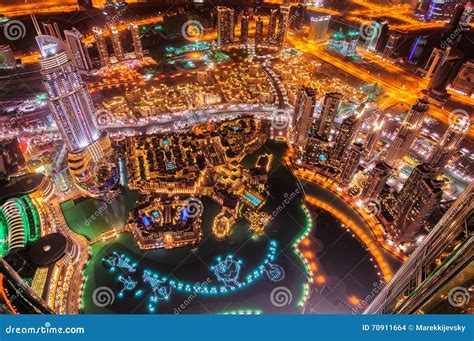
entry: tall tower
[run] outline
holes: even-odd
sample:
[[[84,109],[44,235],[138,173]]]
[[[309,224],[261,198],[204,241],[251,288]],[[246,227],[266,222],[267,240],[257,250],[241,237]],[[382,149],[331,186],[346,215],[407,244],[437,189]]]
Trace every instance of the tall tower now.
[[[474,182],[471,182],[466,190],[451,206],[436,225],[406,261],[402,265],[391,280],[365,310],[364,314],[473,314],[473,306],[469,304],[469,299],[459,302],[452,299],[456,295],[472,295],[468,290],[472,285],[472,252],[474,248],[474,236],[473,232],[474,220]]]
[[[277,26],[278,14],[278,9],[272,9],[270,12],[270,16],[268,34],[268,41],[270,44],[274,43],[275,39]]]
[[[75,28],[72,28],[72,30],[65,30],[64,33],[70,51],[73,59],[73,61],[77,68],[82,71],[90,71],[92,68],[92,63],[87,49],[82,42],[83,35]]]
[[[245,44],[246,44],[248,40],[249,30],[249,16],[247,15],[242,15],[241,18],[241,30],[240,43]]]
[[[284,47],[286,40],[286,36],[288,28],[289,21],[290,7],[288,6],[280,6],[279,16],[278,29],[276,37],[276,43],[279,48],[280,48]]]
[[[94,106],[86,85],[82,79],[76,67],[66,54],[65,46],[61,40],[50,36],[42,35],[36,38],[41,53],[40,62],[42,70],[43,83],[48,94],[48,105],[69,152],[68,157],[69,169],[77,186],[92,196],[101,196],[116,185],[118,178],[117,169],[113,163],[108,162],[108,158],[112,156],[113,152],[111,142],[106,133],[100,132],[97,126]]]
[[[109,56],[108,52],[107,47],[103,33],[103,30],[97,27],[95,27],[92,29],[97,49],[99,56],[100,62],[103,67],[107,66],[109,63]]]
[[[364,198],[377,198],[381,193],[386,183],[392,172],[392,168],[384,162],[378,162],[375,166],[369,173],[364,187],[362,190],[361,196]]]
[[[331,154],[331,159],[336,162],[340,162],[348,148],[350,147],[353,141],[356,137],[358,133],[358,129],[357,118],[355,114],[352,114],[343,121],[336,137],[333,150]]]
[[[294,111],[293,120],[293,136],[292,140],[297,150],[305,147],[308,137],[308,132],[311,125],[313,115],[317,99],[316,97],[317,93],[316,89],[303,87],[303,88],[299,90]]]
[[[453,155],[457,150],[467,133],[469,129],[470,122],[468,117],[463,117],[453,124],[450,125],[439,143],[435,147],[428,161],[432,167],[436,169],[437,171],[441,171],[446,165]]]
[[[263,21],[261,17],[258,17],[256,22],[255,41],[255,45],[261,45],[263,42]]]
[[[370,130],[367,135],[366,142],[367,155],[367,159],[370,160],[373,155],[377,143],[380,138],[382,132],[382,128],[384,123],[384,121],[382,118],[379,123],[379,121],[375,121],[370,129]]]
[[[408,113],[404,121],[397,132],[396,136],[389,148],[386,155],[385,160],[388,164],[393,165],[398,160],[404,157],[409,151],[411,146],[420,132],[425,117],[429,109],[429,105],[427,99],[418,99],[411,109]]]
[[[336,117],[340,106],[342,101],[343,95],[340,93],[327,93],[324,98],[320,117],[318,123],[318,128],[317,133],[319,137],[325,140],[329,140],[329,135],[331,131],[335,117]]]
[[[331,16],[320,16],[316,17],[311,17],[310,20],[309,28],[308,39],[315,42],[324,41],[326,38],[327,33]]]
[[[111,25],[110,29],[112,44],[114,54],[118,61],[120,61],[124,60],[124,54],[120,38],[120,34],[116,26],[115,25]]]
[[[130,27],[133,42],[135,53],[137,59],[143,59],[143,50],[140,36],[139,27],[136,22],[131,22]]]
[[[402,242],[406,242],[411,240],[418,230],[428,213],[432,210],[434,206],[440,202],[442,194],[442,186],[443,182],[434,179],[434,170],[429,164],[420,164],[414,168],[397,197],[396,202],[396,207],[394,207],[395,219],[394,227],[395,227],[394,235],[397,241]]]
[[[230,44],[234,42],[235,26],[234,14],[234,10],[223,6],[217,7],[218,15],[218,29],[217,27],[218,34],[218,38],[217,42],[219,47],[223,46],[226,44]]]
[[[360,143],[354,143],[349,149],[347,153],[347,158],[345,159],[345,163],[342,170],[341,176],[341,180],[343,184],[348,184],[352,179],[355,174],[361,159],[365,152],[364,146]]]
[[[427,72],[425,76],[426,78],[430,78],[437,69],[442,59],[445,52],[445,51],[442,50],[437,48],[434,48],[424,68],[428,71]]]

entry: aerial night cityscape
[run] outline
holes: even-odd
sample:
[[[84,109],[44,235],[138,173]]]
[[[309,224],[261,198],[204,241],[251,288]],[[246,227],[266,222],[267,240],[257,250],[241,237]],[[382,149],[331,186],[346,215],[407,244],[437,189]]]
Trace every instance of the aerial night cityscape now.
[[[0,313],[11,315],[54,314],[277,315],[474,314],[474,91],[474,4],[468,0],[216,0],[64,0],[0,0]]]

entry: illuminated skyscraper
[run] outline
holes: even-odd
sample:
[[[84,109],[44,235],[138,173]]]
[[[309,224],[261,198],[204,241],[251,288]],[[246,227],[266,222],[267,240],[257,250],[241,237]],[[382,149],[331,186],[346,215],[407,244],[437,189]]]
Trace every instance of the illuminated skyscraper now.
[[[393,226],[392,236],[399,242],[405,242],[412,241],[412,239],[418,231],[424,220],[434,207],[440,202],[442,195],[442,188],[443,182],[434,179],[434,170],[429,164],[420,164],[412,170],[412,172],[397,197],[396,202],[396,207],[393,208],[395,215],[395,220]]]
[[[320,16],[316,17],[311,17],[310,20],[309,28],[308,39],[315,42],[324,41],[326,38],[327,33],[331,16]]]
[[[433,168],[437,170],[437,172],[442,171],[442,170],[458,149],[461,143],[469,130],[470,121],[468,117],[462,117],[456,122],[450,125],[439,143],[435,147],[428,161]]]
[[[376,145],[380,138],[382,132],[382,128],[384,123],[384,121],[382,118],[379,123],[379,121],[375,121],[370,129],[367,135],[366,142],[367,155],[367,159],[370,160],[372,157],[375,150]]]
[[[425,68],[427,71],[425,76],[426,78],[430,78],[437,69],[440,64],[441,59],[442,59],[445,52],[445,51],[442,50],[437,48],[434,48],[425,66]]]
[[[316,96],[317,94],[316,90],[312,88],[308,88],[304,87],[298,93],[293,118],[293,134],[292,140],[297,150],[305,147],[308,138],[308,134],[310,126],[311,125],[314,111],[317,100]]]
[[[69,50],[72,56],[72,60],[78,69],[84,71],[90,71],[92,68],[92,63],[87,49],[82,42],[83,35],[75,28],[72,28],[72,30],[65,30],[64,32]]]
[[[246,44],[248,40],[249,26],[249,16],[247,15],[242,15],[241,18],[241,32],[240,41],[242,44]]]
[[[304,21],[306,14],[307,9],[306,5],[300,3],[296,6],[292,7],[290,11],[292,13],[291,16],[292,20],[290,22],[290,28],[296,31],[303,29]]]
[[[108,65],[109,61],[109,55],[106,44],[102,29],[98,28],[99,27],[95,27],[92,29],[97,49],[99,56],[100,62],[103,67]]]
[[[230,44],[234,42],[235,28],[234,10],[220,5],[217,9],[218,11],[218,29],[217,27],[218,34],[218,38],[217,42],[219,47],[220,47],[226,44]]]
[[[329,135],[331,131],[335,117],[336,117],[340,106],[342,101],[343,95],[339,93],[327,93],[324,98],[323,102],[320,116],[318,120],[318,126],[317,133],[320,138],[327,140],[329,139]]]
[[[393,165],[398,160],[404,157],[409,151],[411,146],[421,130],[424,119],[427,114],[429,109],[429,105],[426,99],[419,99],[408,112],[404,121],[398,130],[394,140],[388,150],[385,159],[388,164]]]
[[[272,44],[273,43],[275,42],[276,33],[278,17],[278,9],[272,9],[270,12],[270,18],[268,32],[268,42]]]
[[[276,36],[276,43],[279,48],[284,47],[286,40],[286,36],[288,28],[289,21],[290,7],[286,6],[280,6],[279,17],[278,26],[278,30]]]
[[[345,37],[346,41],[344,46],[345,46],[343,50],[343,54],[347,56],[352,56],[356,54],[356,49],[359,38],[359,32],[354,30],[349,30]]]
[[[358,120],[356,114],[352,114],[343,121],[335,139],[334,146],[333,150],[331,154],[331,160],[337,163],[341,162],[348,148],[350,147],[357,135],[359,130]]]
[[[120,34],[119,31],[115,25],[111,25],[110,30],[111,37],[114,54],[118,61],[120,61],[124,60],[124,54],[120,38]]]
[[[467,189],[451,206],[432,230],[404,263],[391,280],[371,303],[364,313],[369,314],[474,314],[473,306],[468,297],[473,294],[468,290],[472,287],[472,282],[474,239],[474,183],[471,182]],[[458,301],[453,298],[458,295],[464,295],[465,300]]]
[[[40,64],[42,68],[43,82],[48,95],[48,105],[69,152],[68,156],[69,170],[79,188],[91,195],[98,196],[103,194],[116,185],[118,179],[117,169],[113,163],[109,163],[108,159],[113,153],[111,142],[106,134],[100,132],[97,126],[94,106],[86,85],[72,61],[67,56],[63,42],[53,37],[41,35],[36,38],[41,52]]]
[[[374,167],[368,174],[367,178],[361,193],[361,197],[366,198],[377,198],[381,193],[386,183],[392,172],[392,168],[384,162],[378,162]]]
[[[341,175],[340,175],[342,183],[347,184],[351,181],[356,172],[361,159],[365,152],[364,146],[360,143],[355,143],[348,149],[347,156],[344,161],[344,165],[342,169]]]
[[[261,45],[263,42],[263,21],[261,17],[258,17],[257,21],[256,22],[256,26],[255,41],[255,45]]]
[[[11,48],[9,45],[0,45],[0,68],[6,67],[7,68],[11,68],[15,67],[16,63],[16,61]]]
[[[135,53],[137,59],[143,59],[143,50],[140,36],[139,27],[136,22],[131,22],[130,27],[133,42]]]

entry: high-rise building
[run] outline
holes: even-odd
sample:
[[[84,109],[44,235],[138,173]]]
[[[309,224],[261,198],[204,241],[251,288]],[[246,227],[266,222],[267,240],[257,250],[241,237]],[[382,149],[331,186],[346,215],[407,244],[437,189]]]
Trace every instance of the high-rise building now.
[[[292,20],[290,22],[290,28],[293,30],[298,31],[302,29],[303,29],[304,21],[306,14],[307,9],[306,5],[300,3],[296,6],[291,7],[290,11]]]
[[[386,183],[392,172],[392,168],[384,162],[378,162],[373,169],[369,171],[367,178],[361,193],[361,197],[366,198],[377,198],[381,193]]]
[[[92,63],[87,49],[84,45],[82,41],[83,36],[76,28],[72,28],[72,30],[65,30],[64,33],[71,57],[73,61],[77,68],[81,71],[90,71],[92,68]]]
[[[175,14],[170,14],[164,15],[163,20],[164,33],[166,38],[171,40],[173,39],[182,38],[183,34],[182,30],[184,25],[189,19],[188,15],[184,13],[177,13]]]
[[[338,132],[336,136],[333,149],[331,155],[331,161],[338,163],[343,161],[343,158],[347,150],[352,144],[358,133],[358,120],[356,115],[353,114],[344,119]]]
[[[0,287],[2,294],[0,297],[0,314],[52,314],[51,310],[45,302],[36,294],[32,288],[25,284],[23,280],[7,262],[4,258],[0,257]]]
[[[62,40],[62,38],[57,22],[53,22],[47,21],[49,22],[42,22],[43,29],[46,34]]]
[[[434,178],[435,170],[428,164],[423,163],[415,167],[406,181],[402,189],[396,199],[396,205],[392,208],[395,214],[395,219],[392,231],[392,235],[396,241],[404,243],[412,240],[412,239],[418,231],[424,220],[434,207],[440,202],[442,195],[442,188],[443,182],[439,181]]]
[[[100,62],[103,67],[107,66],[109,63],[109,55],[106,44],[104,35],[103,34],[103,30],[97,27],[95,27],[92,29],[97,49],[99,56]]]
[[[260,17],[258,17],[256,23],[255,43],[256,47],[258,45],[262,45],[263,41],[263,28],[264,24],[262,18]]]
[[[288,28],[289,21],[290,7],[286,6],[280,6],[279,15],[278,26],[278,30],[276,34],[276,45],[281,48],[285,45],[286,41],[286,36]]]
[[[345,37],[346,41],[344,51],[343,49],[343,54],[347,56],[354,56],[356,53],[356,49],[359,38],[359,32],[355,30],[349,30]]]
[[[368,129],[370,129],[367,134],[366,140],[367,158],[369,160],[371,159],[375,150],[378,141],[379,141],[382,131],[382,129],[384,122],[383,118],[379,121],[374,121],[373,125]]]
[[[388,59],[394,59],[398,58],[399,54],[397,52],[403,36],[403,33],[402,33],[395,31],[389,35],[387,39],[387,42],[383,49],[382,56],[383,58]]]
[[[321,113],[318,120],[318,124],[317,135],[324,140],[328,140],[333,124],[334,120],[337,115],[340,106],[342,101],[343,95],[340,93],[327,93],[324,98],[322,106]]]
[[[308,133],[312,120],[315,107],[317,101],[316,97],[317,93],[316,89],[304,87],[298,92],[293,118],[293,129],[292,140],[294,144],[296,149],[302,149],[305,147],[308,137]]]
[[[467,61],[462,67],[457,76],[453,82],[451,86],[452,89],[465,95],[471,98],[474,92],[473,80],[474,76],[474,61]],[[1,51],[1,46],[0,49]]]
[[[13,52],[10,46],[8,45],[0,45],[0,68],[11,68],[15,67],[16,63],[16,61],[14,57]]]
[[[450,97],[446,90],[447,86],[454,80],[462,65],[463,60],[463,56],[461,52],[454,48],[448,47],[442,58],[436,71],[433,75],[425,92],[429,97],[432,100],[438,104],[444,104]]]
[[[445,51],[442,50],[437,48],[434,48],[425,66],[425,70],[427,70],[425,77],[430,78],[437,69],[440,64],[441,59],[442,59],[445,52]]]
[[[452,14],[449,22],[449,26],[453,29],[456,29],[460,24],[464,13],[465,7],[462,3],[458,3],[454,9],[453,14]]]
[[[365,152],[365,149],[362,143],[353,143],[349,149],[348,149],[340,177],[343,184],[349,184],[356,172],[359,164]]]
[[[328,29],[331,16],[327,15],[329,16],[325,16],[311,17],[310,20],[308,38],[309,40],[317,42],[322,41],[326,39]]]
[[[426,99],[419,98],[417,101],[408,112],[403,123],[398,130],[394,140],[388,149],[385,160],[388,164],[393,165],[398,160],[404,157],[409,151],[411,146],[421,130],[424,119],[428,112],[429,108],[429,104]]]
[[[120,34],[118,29],[116,25],[111,25],[110,28],[110,32],[114,54],[118,61],[120,61],[124,60],[124,53],[120,37]]]
[[[469,129],[470,122],[468,117],[463,116],[456,122],[450,125],[440,141],[435,147],[428,161],[432,167],[438,171],[442,171],[442,170],[453,156],[458,149],[460,145],[467,133]]]
[[[469,302],[470,289],[472,285],[472,273],[474,241],[474,185],[472,181],[466,190],[451,206],[436,225],[417,247],[408,259],[402,265],[391,280],[365,310],[364,314],[474,314],[473,307]],[[467,299],[458,301],[454,298],[458,295],[463,295]]]
[[[470,30],[469,29],[473,14],[474,6],[472,2],[473,1],[470,1],[466,3],[463,14],[460,20],[460,26],[462,30],[466,31]]]
[[[77,186],[88,194],[94,196],[101,196],[117,185],[118,178],[117,169],[115,164],[108,161],[113,153],[111,142],[106,133],[100,132],[97,126],[94,106],[86,85],[72,61],[68,58],[63,41],[53,37],[43,35],[36,38],[41,52],[40,64],[42,68],[43,82],[48,95],[48,104],[51,112],[69,152],[68,157],[69,170]]]
[[[272,9],[270,12],[270,18],[269,22],[268,35],[267,39],[270,44],[272,44],[274,43],[276,38],[276,34],[278,19],[278,9]]]
[[[248,42],[249,30],[249,16],[247,15],[242,15],[241,18],[241,30],[240,41],[242,44],[246,44]]]
[[[235,25],[234,10],[220,5],[217,9],[218,13],[218,25],[217,29],[218,33],[218,38],[217,42],[219,47],[223,46],[226,44],[232,44],[234,41],[235,29]]]
[[[136,22],[131,22],[130,27],[133,42],[135,53],[137,59],[143,59],[143,49],[141,40],[140,36],[139,27]]]

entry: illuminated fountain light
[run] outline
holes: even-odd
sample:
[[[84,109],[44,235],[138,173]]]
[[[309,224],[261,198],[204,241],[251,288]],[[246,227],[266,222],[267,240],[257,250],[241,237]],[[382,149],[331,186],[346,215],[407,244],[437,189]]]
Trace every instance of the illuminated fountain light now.
[[[155,312],[156,306],[160,300],[168,300],[171,294],[172,290],[171,286],[167,282],[167,277],[159,277],[158,274],[154,274],[148,271],[144,271],[143,276],[143,281],[149,284],[153,293],[154,294],[150,296],[149,301],[148,310],[151,312]]]
[[[210,268],[216,277],[218,281],[224,284],[224,288],[229,287],[238,287],[240,283],[239,283],[238,279],[241,271],[242,261],[234,259],[233,255],[229,255],[223,259],[220,257],[217,258],[217,263]]]
[[[131,291],[136,288],[137,283],[138,282],[134,281],[128,276],[126,278],[122,276],[119,276],[119,282],[123,284],[123,287],[118,294],[119,297],[123,297],[125,292],[130,291]]]
[[[274,282],[278,282],[284,279],[285,277],[285,273],[284,269],[280,265],[269,263],[267,263],[264,268],[267,278]]]
[[[102,261],[103,261],[104,266],[109,268],[111,271],[115,271],[116,268],[119,268],[123,270],[128,273],[131,273],[136,271],[137,264],[136,263],[132,263],[131,261],[127,256],[123,255],[119,255],[118,253],[114,252],[111,255],[104,257]]]

